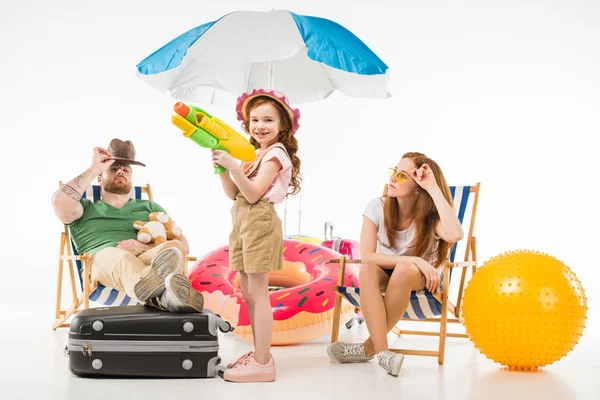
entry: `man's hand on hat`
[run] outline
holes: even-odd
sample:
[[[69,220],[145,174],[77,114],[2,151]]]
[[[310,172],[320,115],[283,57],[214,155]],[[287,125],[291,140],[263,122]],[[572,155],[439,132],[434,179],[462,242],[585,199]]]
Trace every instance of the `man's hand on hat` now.
[[[109,168],[115,161],[112,156],[107,150],[100,147],[95,147],[94,150],[93,160],[92,164],[92,168],[97,175],[100,175],[108,170]]]

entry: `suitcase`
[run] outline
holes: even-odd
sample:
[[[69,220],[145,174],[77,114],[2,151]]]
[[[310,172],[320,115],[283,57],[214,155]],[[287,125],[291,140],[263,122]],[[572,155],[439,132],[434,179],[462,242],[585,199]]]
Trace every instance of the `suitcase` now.
[[[80,312],[75,316],[71,324],[65,354],[69,359],[69,368],[73,374],[80,376],[97,377],[103,376],[114,377],[206,378],[215,376],[218,372],[220,360],[217,328],[225,333],[233,330],[230,324],[209,310],[205,310],[201,313],[171,313],[147,306],[119,306],[87,309]]]
[[[322,242],[322,246],[329,248],[342,254],[348,256],[349,259],[360,259],[360,243],[356,241],[349,239],[342,239],[336,238],[334,239],[326,240]]]
[[[324,241],[322,245],[340,253],[340,254],[348,256],[349,259],[360,259],[360,243],[354,240],[346,239],[335,238],[333,239]],[[355,315],[349,320],[345,323],[346,328],[350,329],[357,320],[359,324],[364,324],[364,318],[361,311],[357,308],[355,308]]]

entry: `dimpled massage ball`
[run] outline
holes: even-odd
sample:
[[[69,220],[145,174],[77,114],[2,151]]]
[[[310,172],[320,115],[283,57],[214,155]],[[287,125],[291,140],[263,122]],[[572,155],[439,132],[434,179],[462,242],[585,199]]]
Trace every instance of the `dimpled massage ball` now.
[[[584,332],[587,308],[584,290],[579,280],[569,267],[552,256],[528,250],[519,250],[498,255],[487,261],[478,269],[465,290],[463,305],[463,317],[466,330],[472,342],[483,354],[494,361],[513,369],[536,369],[552,363],[567,355],[574,347]]]

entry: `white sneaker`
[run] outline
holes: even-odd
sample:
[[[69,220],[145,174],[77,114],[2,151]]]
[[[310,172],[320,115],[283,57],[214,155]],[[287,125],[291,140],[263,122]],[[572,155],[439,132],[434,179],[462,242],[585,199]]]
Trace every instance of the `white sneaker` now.
[[[384,350],[377,354],[378,361],[379,365],[385,369],[388,373],[394,376],[398,375],[402,365],[404,359],[404,355],[399,353],[395,353],[388,350]]]
[[[185,275],[177,273],[172,273],[165,278],[165,289],[160,298],[160,305],[171,312],[178,312],[187,313],[202,312],[204,300],[202,294],[192,287],[190,281]]]
[[[365,356],[364,343],[347,343],[338,341],[331,344],[327,346],[327,352],[330,358],[341,363],[361,362],[365,362],[371,360],[375,356]]]

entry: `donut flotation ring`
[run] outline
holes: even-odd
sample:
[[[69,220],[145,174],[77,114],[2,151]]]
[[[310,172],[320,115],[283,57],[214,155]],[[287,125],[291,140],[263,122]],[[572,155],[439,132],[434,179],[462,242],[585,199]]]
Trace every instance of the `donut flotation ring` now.
[[[284,267],[282,271],[270,271],[269,286],[277,286],[269,293],[274,321],[273,328],[272,345],[283,345],[296,343],[315,338],[331,332],[335,299],[333,288],[337,282],[337,264],[329,263],[329,259],[340,258],[340,253],[315,243],[284,239],[283,246]],[[218,314],[236,327],[234,333],[251,344],[253,340],[247,306],[239,288],[239,273],[229,270],[229,261],[228,246],[226,245],[199,259],[190,270],[189,277],[193,287],[204,295],[206,308]],[[344,281],[346,285],[358,286],[358,269],[354,264],[347,264]],[[350,313],[352,308],[348,302],[342,302],[342,318]]]

